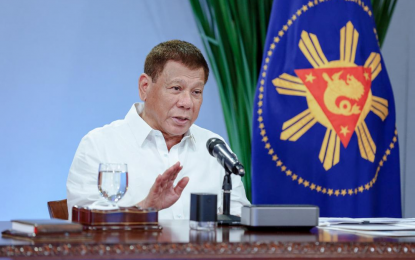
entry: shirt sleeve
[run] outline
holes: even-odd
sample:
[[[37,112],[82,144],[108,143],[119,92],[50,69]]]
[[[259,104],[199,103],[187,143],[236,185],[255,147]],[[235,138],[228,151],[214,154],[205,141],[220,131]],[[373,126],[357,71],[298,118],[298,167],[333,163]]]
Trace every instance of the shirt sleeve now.
[[[97,183],[99,163],[100,162],[97,150],[91,139],[86,135],[81,141],[76,152],[71,166],[69,172],[67,182],[67,200],[69,220],[72,220],[72,207],[75,205],[83,205],[90,204],[100,198],[100,194],[98,188]]]

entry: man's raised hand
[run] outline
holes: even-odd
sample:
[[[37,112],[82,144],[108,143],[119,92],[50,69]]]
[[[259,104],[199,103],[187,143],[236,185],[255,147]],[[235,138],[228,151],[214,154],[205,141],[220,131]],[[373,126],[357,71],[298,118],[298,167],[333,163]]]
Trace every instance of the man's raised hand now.
[[[182,192],[188,183],[189,179],[188,177],[185,177],[180,180],[174,188],[173,184],[179,173],[183,167],[178,162],[166,170],[163,174],[157,177],[146,198],[137,204],[143,208],[154,208],[160,210],[167,208],[173,205],[180,197]]]

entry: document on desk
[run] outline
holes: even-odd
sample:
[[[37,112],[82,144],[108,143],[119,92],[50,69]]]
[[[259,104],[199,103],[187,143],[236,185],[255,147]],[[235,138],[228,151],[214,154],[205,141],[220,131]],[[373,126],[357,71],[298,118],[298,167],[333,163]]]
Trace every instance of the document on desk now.
[[[414,223],[415,225],[415,218],[326,218],[320,217],[319,220],[319,226],[328,226],[342,224],[395,224],[410,223]]]
[[[380,236],[415,236],[415,218],[319,218],[319,228],[327,229],[332,230],[345,231],[359,234],[363,235]]]

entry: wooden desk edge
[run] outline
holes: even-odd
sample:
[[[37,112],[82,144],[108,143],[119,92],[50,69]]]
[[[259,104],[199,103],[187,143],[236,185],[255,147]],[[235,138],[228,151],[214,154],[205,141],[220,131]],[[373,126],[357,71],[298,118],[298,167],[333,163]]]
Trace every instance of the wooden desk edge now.
[[[73,244],[69,243],[55,244],[25,245],[18,246],[14,245],[0,246],[0,258],[25,258],[29,257],[55,259],[68,258],[75,259],[106,259],[110,258],[123,259],[217,259],[244,259],[249,258],[272,259],[295,259],[314,258],[335,259],[339,258],[344,259],[369,258],[370,259],[391,259],[400,258],[415,259],[415,243],[408,243],[386,242],[379,243],[357,242],[338,242],[334,243],[326,242],[258,242],[250,243],[246,242],[236,243],[150,243],[130,244],[126,243],[122,244]]]

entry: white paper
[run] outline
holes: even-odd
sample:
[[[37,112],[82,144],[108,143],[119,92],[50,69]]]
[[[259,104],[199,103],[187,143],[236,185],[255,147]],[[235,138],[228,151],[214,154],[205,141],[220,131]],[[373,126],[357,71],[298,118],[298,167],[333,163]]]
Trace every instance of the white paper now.
[[[397,231],[374,231],[354,230],[343,229],[331,228],[326,228],[324,229],[346,232],[355,233],[353,234],[368,236],[375,236],[394,237],[408,237],[415,236],[415,231],[407,231],[403,230]]]
[[[331,230],[341,231],[345,231],[354,233],[362,235],[377,236],[391,236],[395,237],[404,236],[415,236],[415,218],[319,218],[319,228]]]
[[[319,218],[319,225],[321,224],[320,223],[328,225],[347,224],[365,224],[363,223],[370,224],[388,224],[409,223],[415,223],[415,218]]]
[[[406,231],[411,230],[415,231],[415,226],[408,225],[390,224],[338,224],[340,225],[335,225],[328,228],[332,229],[345,230],[351,230],[372,231],[393,231],[404,230]]]

